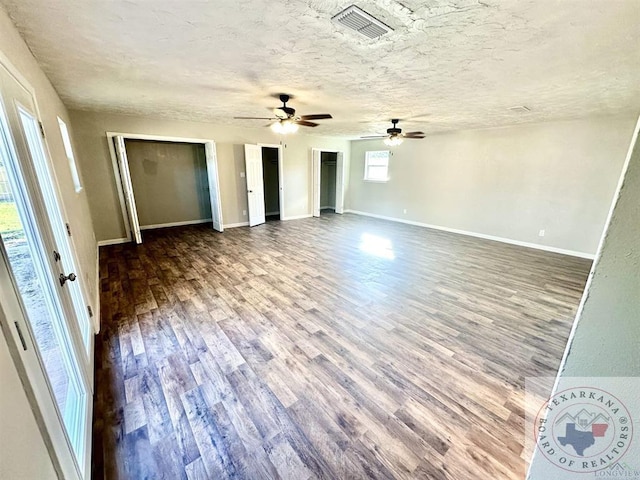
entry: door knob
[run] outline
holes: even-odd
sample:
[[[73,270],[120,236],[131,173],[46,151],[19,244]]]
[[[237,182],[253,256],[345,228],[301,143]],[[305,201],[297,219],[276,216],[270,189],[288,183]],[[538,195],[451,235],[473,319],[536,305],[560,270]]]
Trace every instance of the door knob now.
[[[75,281],[77,277],[75,273],[71,273],[67,276],[61,273],[59,277],[60,285],[63,287],[67,280],[71,281]]]

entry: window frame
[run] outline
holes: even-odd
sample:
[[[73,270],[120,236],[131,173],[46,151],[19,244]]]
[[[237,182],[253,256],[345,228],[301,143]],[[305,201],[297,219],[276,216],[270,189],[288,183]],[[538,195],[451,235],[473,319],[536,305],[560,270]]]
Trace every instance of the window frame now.
[[[391,155],[391,150],[372,150],[365,152],[364,171],[364,176],[363,180],[366,182],[379,183],[386,183],[390,181],[389,172],[389,162]],[[386,169],[386,174],[385,178],[372,178],[370,174],[370,167],[380,167],[384,166]],[[379,154],[382,153],[386,153],[386,163],[383,165],[371,165],[369,162],[375,159],[370,158],[370,154]]]

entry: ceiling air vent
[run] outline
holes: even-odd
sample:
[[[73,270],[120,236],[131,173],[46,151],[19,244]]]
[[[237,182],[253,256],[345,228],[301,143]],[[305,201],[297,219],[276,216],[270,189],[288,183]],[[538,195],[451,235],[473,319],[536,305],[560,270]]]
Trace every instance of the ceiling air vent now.
[[[366,12],[354,5],[350,6],[332,18],[332,20],[345,26],[371,39],[376,39],[389,32],[393,30],[392,29]]]

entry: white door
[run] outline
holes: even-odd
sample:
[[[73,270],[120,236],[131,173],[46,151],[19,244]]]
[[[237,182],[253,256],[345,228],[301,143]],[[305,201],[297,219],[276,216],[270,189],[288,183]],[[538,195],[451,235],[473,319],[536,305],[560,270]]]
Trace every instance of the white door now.
[[[321,165],[321,151],[318,149],[312,149],[312,186],[313,208],[312,213],[314,217],[320,217],[320,209]]]
[[[261,147],[257,145],[245,144],[245,156],[246,176],[248,203],[249,226],[253,226],[265,223],[264,185],[263,180],[263,171]]]
[[[337,156],[336,173],[336,190],[335,209],[335,213],[342,214],[344,213],[344,202],[345,180],[345,167],[344,156],[343,152],[338,152]]]
[[[55,219],[49,217],[47,201],[38,180],[37,163],[28,144],[29,131],[21,116],[21,112],[36,112],[35,103],[29,91],[0,64],[0,185],[2,213],[0,219],[0,323],[16,349],[15,361],[20,364],[24,383],[33,394],[32,408],[40,414],[50,441],[51,448],[62,477],[71,479],[88,478],[90,474],[90,454],[92,398],[89,379],[83,364],[84,355],[79,323],[75,316],[69,286],[73,277],[63,264],[52,223]]]
[[[130,173],[124,137],[120,136],[114,137],[115,147],[122,183],[129,222],[130,227],[134,241],[138,244],[142,244],[142,239],[138,216]]]
[[[213,229],[220,232],[223,232],[223,224],[221,202],[218,169],[217,158],[215,144],[212,142],[205,143],[205,148],[210,197],[213,226]]]
[[[88,311],[88,306],[82,283],[84,279],[78,267],[69,224],[65,222],[65,216],[59,196],[55,173],[50,166],[48,156],[39,125],[37,114],[21,104],[17,108],[31,160],[36,175],[56,244],[58,248],[56,257],[62,272],[74,272],[78,279],[66,283],[73,303],[74,315],[77,320],[82,343],[84,348],[83,362],[92,386],[93,384],[93,361],[94,327]]]

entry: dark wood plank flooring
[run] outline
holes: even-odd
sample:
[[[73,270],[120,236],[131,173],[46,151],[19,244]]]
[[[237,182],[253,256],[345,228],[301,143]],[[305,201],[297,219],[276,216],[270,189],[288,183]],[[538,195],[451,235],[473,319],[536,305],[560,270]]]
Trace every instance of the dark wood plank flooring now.
[[[97,341],[93,468],[96,479],[374,479],[411,478],[468,480],[524,479],[524,378],[555,374],[590,266],[589,261],[457,235],[346,214],[232,229],[220,234],[201,226],[144,232],[144,244],[105,247],[100,250],[102,329]]]

